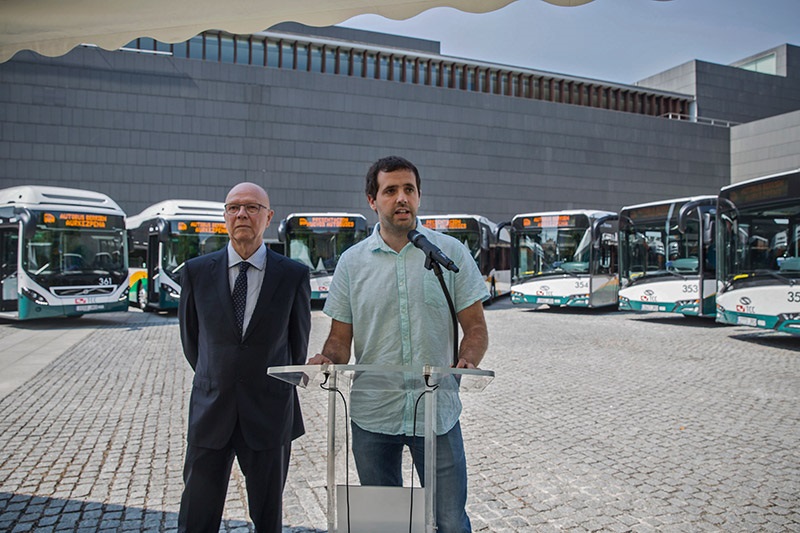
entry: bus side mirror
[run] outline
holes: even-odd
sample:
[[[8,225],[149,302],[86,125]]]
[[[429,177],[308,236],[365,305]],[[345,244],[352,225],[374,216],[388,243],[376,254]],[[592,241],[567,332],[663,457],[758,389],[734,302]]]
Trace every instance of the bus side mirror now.
[[[36,232],[36,225],[34,221],[31,213],[28,209],[24,208],[15,209],[15,216],[21,221],[23,228],[23,234],[24,238],[28,239],[32,239]]]
[[[169,241],[169,223],[163,219],[159,219],[156,226],[158,237],[159,242],[164,243]]]
[[[286,221],[284,218],[280,223],[278,229],[278,237],[279,241],[285,243],[286,241]]]
[[[715,211],[712,211],[704,213],[703,220],[704,242],[708,243],[712,243],[715,238]]]

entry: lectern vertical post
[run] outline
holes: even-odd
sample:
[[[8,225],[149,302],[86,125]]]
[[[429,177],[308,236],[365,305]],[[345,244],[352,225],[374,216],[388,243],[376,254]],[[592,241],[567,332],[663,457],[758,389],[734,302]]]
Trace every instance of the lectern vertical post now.
[[[330,386],[328,393],[328,417],[327,440],[327,479],[327,504],[328,532],[336,532],[336,479],[335,473],[336,461],[331,459],[336,456],[335,433],[338,374],[337,372],[331,372],[328,377],[328,382]]]
[[[434,389],[428,385],[425,391],[425,412],[424,416],[425,438],[425,446],[424,450],[425,464],[424,476],[425,480],[425,515],[426,533],[436,533],[435,521],[436,511],[436,503],[435,499],[436,489],[436,475],[437,441],[435,429],[437,396]],[[424,372],[430,372],[427,367]]]

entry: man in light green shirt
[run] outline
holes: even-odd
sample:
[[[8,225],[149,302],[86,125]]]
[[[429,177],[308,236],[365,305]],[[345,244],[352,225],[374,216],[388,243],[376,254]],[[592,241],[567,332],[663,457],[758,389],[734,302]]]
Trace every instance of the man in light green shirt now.
[[[454,261],[460,270],[457,274],[446,270],[443,275],[454,304],[463,335],[458,352],[458,368],[476,368],[489,345],[482,302],[489,297],[484,280],[468,250],[454,238],[428,230],[416,222],[420,198],[420,180],[417,168],[405,159],[393,156],[378,160],[367,173],[366,195],[370,206],[378,215],[379,223],[370,237],[347,250],[338,263],[324,310],[332,319],[331,331],[321,353],[308,360],[310,364],[349,363],[352,343],[357,364],[452,366],[454,333],[448,306],[436,275],[425,268],[425,254],[408,241],[408,231],[416,229]],[[422,435],[422,416],[417,416],[417,425],[414,429],[414,398],[412,393],[384,393],[353,394],[351,409],[353,433],[353,451],[362,485],[402,485],[401,467],[403,446],[410,447],[421,481],[424,468],[423,439],[413,437]],[[437,412],[437,524],[441,533],[472,531],[465,511],[467,476],[459,418],[461,407],[457,394],[442,394]]]

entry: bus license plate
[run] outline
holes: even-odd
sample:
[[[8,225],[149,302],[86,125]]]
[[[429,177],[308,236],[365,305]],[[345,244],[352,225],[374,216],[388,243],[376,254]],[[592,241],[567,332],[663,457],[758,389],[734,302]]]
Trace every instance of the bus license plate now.
[[[91,311],[104,309],[104,305],[92,304],[94,305],[80,305],[76,306],[76,311]]]
[[[551,298],[538,298],[536,303],[543,304],[554,304],[556,303],[555,299]]]
[[[659,306],[655,304],[643,304],[641,308],[643,312],[644,311],[659,311]]]
[[[753,317],[738,316],[737,319],[737,325],[757,326],[757,319]]]

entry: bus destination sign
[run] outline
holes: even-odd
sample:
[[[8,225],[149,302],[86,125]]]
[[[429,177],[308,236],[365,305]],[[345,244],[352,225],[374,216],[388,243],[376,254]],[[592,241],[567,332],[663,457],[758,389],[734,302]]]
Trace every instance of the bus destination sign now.
[[[467,225],[465,221],[459,218],[446,218],[442,219],[425,219],[423,222],[423,226],[429,229],[438,231],[455,230],[462,230],[467,229]]]
[[[553,215],[551,216],[538,216],[530,218],[523,218],[523,227],[572,227],[575,223],[574,217],[567,215]]]
[[[41,219],[43,224],[50,226],[61,228],[84,228],[105,229],[108,227],[109,219],[108,215],[84,213],[77,213],[63,212],[59,213],[43,212]]]
[[[227,229],[224,222],[198,221],[190,221],[188,222],[178,222],[177,227],[179,233],[200,234],[227,234]]]
[[[665,203],[665,204],[643,207],[632,210],[628,212],[628,217],[632,220],[641,220],[654,218],[656,219],[663,220],[668,214],[673,207],[674,204],[670,203]],[[679,211],[676,207],[673,211],[676,217]]]
[[[355,228],[355,219],[348,217],[336,217],[316,216],[314,217],[301,217],[297,220],[300,227],[311,228]]]
[[[748,205],[764,201],[785,198],[789,198],[789,178],[784,178],[761,182],[739,188],[730,192],[730,200],[735,204],[741,206]]]

